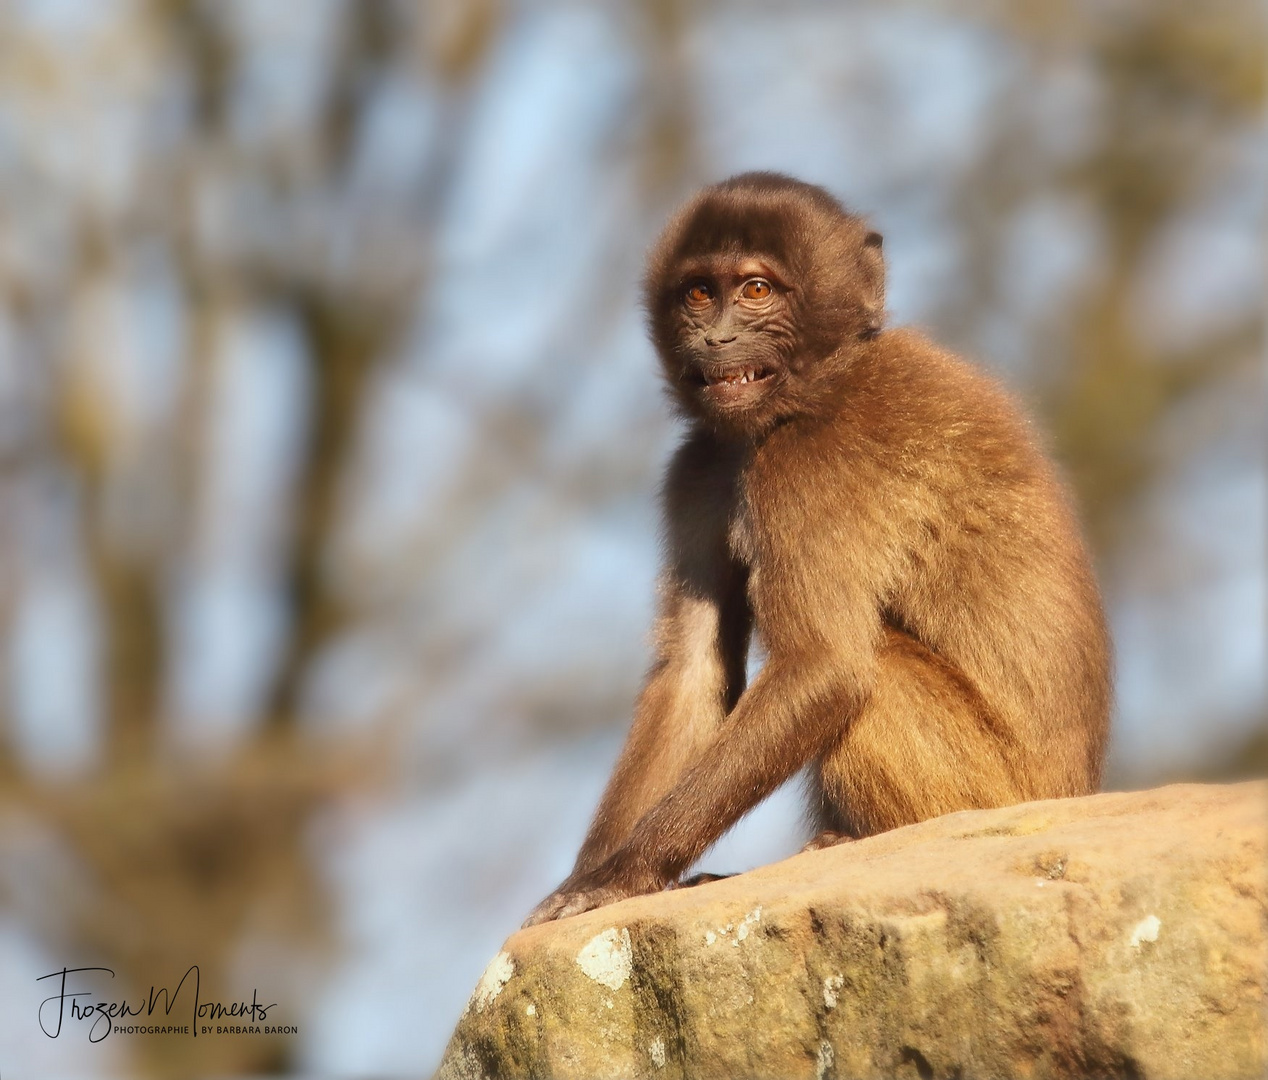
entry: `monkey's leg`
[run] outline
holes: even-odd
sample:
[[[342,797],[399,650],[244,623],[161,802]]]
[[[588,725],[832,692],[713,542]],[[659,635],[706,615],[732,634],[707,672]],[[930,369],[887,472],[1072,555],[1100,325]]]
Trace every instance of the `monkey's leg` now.
[[[808,802],[807,823],[816,834],[801,848],[801,852],[820,850],[859,838],[852,832],[848,821],[825,792],[822,785],[819,768],[812,768],[805,778],[806,793]]]
[[[661,637],[669,643],[644,684],[629,735],[577,859],[574,873],[595,869],[624,843],[638,820],[666,794],[712,742],[743,685],[743,668],[751,620],[734,580],[729,594],[712,601],[684,597],[677,586],[666,586],[668,614],[661,619]]]
[[[964,674],[906,634],[887,629],[872,693],[853,724],[821,760],[811,787],[817,787],[820,826],[859,838],[961,809],[997,807],[1024,801],[1031,796],[1019,779],[1025,772],[1017,767],[1020,750],[1010,730],[994,716]]]

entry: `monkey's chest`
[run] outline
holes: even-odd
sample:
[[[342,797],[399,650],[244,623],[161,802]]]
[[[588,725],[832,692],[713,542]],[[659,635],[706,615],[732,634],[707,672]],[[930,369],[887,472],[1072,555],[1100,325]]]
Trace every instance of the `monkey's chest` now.
[[[750,574],[756,569],[756,545],[752,517],[745,500],[740,497],[732,509],[727,530],[727,548],[732,559],[749,570]]]

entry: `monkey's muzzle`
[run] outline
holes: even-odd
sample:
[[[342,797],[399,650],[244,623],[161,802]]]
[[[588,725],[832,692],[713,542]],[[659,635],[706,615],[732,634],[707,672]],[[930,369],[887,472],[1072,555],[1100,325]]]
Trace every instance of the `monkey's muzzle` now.
[[[707,399],[714,404],[730,407],[746,404],[764,393],[775,375],[774,369],[757,365],[737,365],[723,368],[700,369],[697,373],[697,381],[704,389]]]

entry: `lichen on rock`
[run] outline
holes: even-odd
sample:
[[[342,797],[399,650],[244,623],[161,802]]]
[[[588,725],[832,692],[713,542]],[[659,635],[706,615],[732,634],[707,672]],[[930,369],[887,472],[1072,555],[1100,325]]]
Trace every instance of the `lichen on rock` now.
[[[597,935],[586,944],[577,955],[576,963],[589,978],[613,990],[620,990],[629,977],[632,961],[631,943],[628,929],[609,928]]]
[[[500,951],[487,966],[467,1006],[467,1012],[474,1006],[476,1012],[482,1012],[498,995],[514,973],[514,963],[512,958],[506,951]]]

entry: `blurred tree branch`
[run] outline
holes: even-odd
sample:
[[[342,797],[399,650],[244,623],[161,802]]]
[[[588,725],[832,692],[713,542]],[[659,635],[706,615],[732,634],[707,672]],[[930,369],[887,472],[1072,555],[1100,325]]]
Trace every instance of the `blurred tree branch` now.
[[[1038,352],[1039,392],[1061,457],[1068,465],[1095,541],[1107,554],[1123,544],[1127,508],[1155,481],[1162,463],[1154,456],[1159,428],[1182,402],[1254,361],[1263,333],[1262,313],[1253,312],[1198,348],[1163,353],[1142,339],[1131,305],[1159,237],[1189,205],[1208,177],[1211,146],[1259,126],[1265,95],[1265,41],[1262,8],[1244,0],[1225,0],[1203,8],[1170,0],[1105,8],[1050,3],[978,6],[984,18],[1013,32],[1038,64],[1063,57],[1087,64],[1099,81],[1102,103],[1091,148],[1055,174],[1037,163],[1036,132],[1028,118],[1025,86],[1006,104],[988,147],[959,193],[957,214],[970,241],[964,284],[939,316],[957,338],[968,341],[995,300],[1007,224],[1024,199],[1049,188],[1085,201],[1094,210],[1104,249],[1095,280],[1080,292],[1051,336],[1028,343]]]

